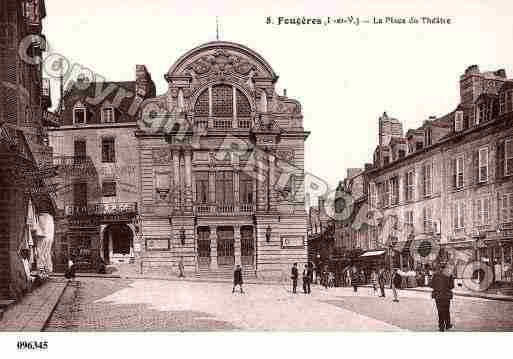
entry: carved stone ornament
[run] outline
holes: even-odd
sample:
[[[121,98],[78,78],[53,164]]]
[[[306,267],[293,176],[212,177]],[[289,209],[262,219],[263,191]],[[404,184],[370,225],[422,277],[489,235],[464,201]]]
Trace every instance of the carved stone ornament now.
[[[153,154],[152,152],[153,158],[153,162],[155,165],[166,164],[170,164],[172,160],[171,151],[167,149],[163,148],[159,148],[157,149],[153,149]]]
[[[192,77],[192,86],[196,82],[198,82],[198,77],[208,75],[210,72],[217,76],[221,76],[231,74],[237,74],[243,76],[248,76],[251,72],[251,76],[258,76],[258,72],[256,66],[243,57],[234,54],[224,49],[218,49],[211,53],[203,56],[202,56],[191,64],[186,68],[186,73]]]
[[[294,150],[292,149],[278,149],[276,152],[276,156],[280,159],[284,161],[291,162],[294,160]]]
[[[209,154],[209,167],[213,168],[214,166],[215,168],[216,162],[216,156],[214,151],[210,151]]]

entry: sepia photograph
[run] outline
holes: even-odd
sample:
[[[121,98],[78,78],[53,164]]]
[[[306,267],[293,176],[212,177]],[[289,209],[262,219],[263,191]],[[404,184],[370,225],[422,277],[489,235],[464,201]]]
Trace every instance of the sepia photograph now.
[[[227,333],[234,350],[261,358],[273,344],[296,342],[290,356],[309,357],[336,353],[338,341],[358,352],[346,352],[351,356],[381,356],[380,351],[360,352],[376,338],[376,347],[393,346],[412,332],[419,334],[401,356],[429,343],[471,343],[480,332],[507,343],[513,328],[513,34],[513,4],[503,1],[350,1],[309,3],[302,1],[217,2],[133,1],[0,0],[0,343],[0,353],[54,353],[52,357],[92,354],[135,356],[126,343],[171,343],[188,346],[188,351],[175,349],[173,355],[201,356],[189,353],[192,345],[209,356],[219,349],[205,332]],[[318,340],[323,352],[316,354],[306,341]],[[285,347],[271,355],[286,356]]]

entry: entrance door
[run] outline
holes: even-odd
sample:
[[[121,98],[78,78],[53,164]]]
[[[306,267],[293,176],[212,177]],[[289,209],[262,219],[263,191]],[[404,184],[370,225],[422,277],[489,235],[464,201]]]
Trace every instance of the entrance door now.
[[[210,249],[210,229],[207,227],[198,227],[198,263],[199,267],[209,267],[210,265],[211,252]]]
[[[241,261],[242,265],[254,265],[254,245],[253,226],[245,226],[241,228]]]
[[[217,244],[218,266],[233,266],[235,262],[234,253],[234,232],[233,227],[219,227],[217,230],[218,239]]]
[[[108,257],[110,262],[129,263],[132,255],[133,237],[132,232],[128,226],[124,224],[114,224],[107,228],[104,235],[104,251],[108,251]]]

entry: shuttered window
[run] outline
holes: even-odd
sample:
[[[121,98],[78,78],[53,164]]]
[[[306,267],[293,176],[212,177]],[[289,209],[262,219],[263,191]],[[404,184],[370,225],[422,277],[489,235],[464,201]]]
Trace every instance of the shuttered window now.
[[[474,200],[474,225],[477,226],[485,225],[489,224],[490,220],[490,214],[491,204],[489,198],[482,198]]]
[[[505,145],[504,147],[505,151],[504,162],[504,174],[505,176],[509,176],[513,175],[513,139],[509,139],[505,141]]]
[[[464,227],[465,205],[466,204],[462,201],[458,201],[460,202],[454,202],[452,205],[452,216],[453,230],[455,231],[459,231],[463,229]]]
[[[432,180],[432,172],[433,168],[432,163],[428,163],[423,166],[423,193],[425,197],[428,197],[432,195],[432,187],[433,183]]]
[[[432,233],[433,231],[432,211],[432,208],[430,207],[424,207],[423,210],[423,223],[424,233]]]
[[[513,221],[513,193],[507,193],[509,194],[505,194],[499,195],[500,222],[503,224],[506,223],[512,223]]]
[[[489,156],[488,147],[479,149],[479,157],[478,166],[479,174],[478,179],[479,177],[479,182],[487,182],[488,180],[488,170]]]
[[[413,169],[412,171],[408,171],[406,175],[406,201],[413,201],[414,199],[414,178],[415,178]]]
[[[461,155],[456,158],[455,163],[455,169],[454,167],[455,173],[455,187],[459,189],[464,187],[464,155]]]

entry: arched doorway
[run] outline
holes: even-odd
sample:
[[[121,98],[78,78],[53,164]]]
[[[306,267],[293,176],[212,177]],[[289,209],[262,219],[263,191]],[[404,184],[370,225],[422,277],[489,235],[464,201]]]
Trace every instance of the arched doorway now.
[[[107,227],[104,232],[103,239],[103,252],[105,263],[128,263],[133,252],[133,233],[129,226],[125,224],[114,224]]]

